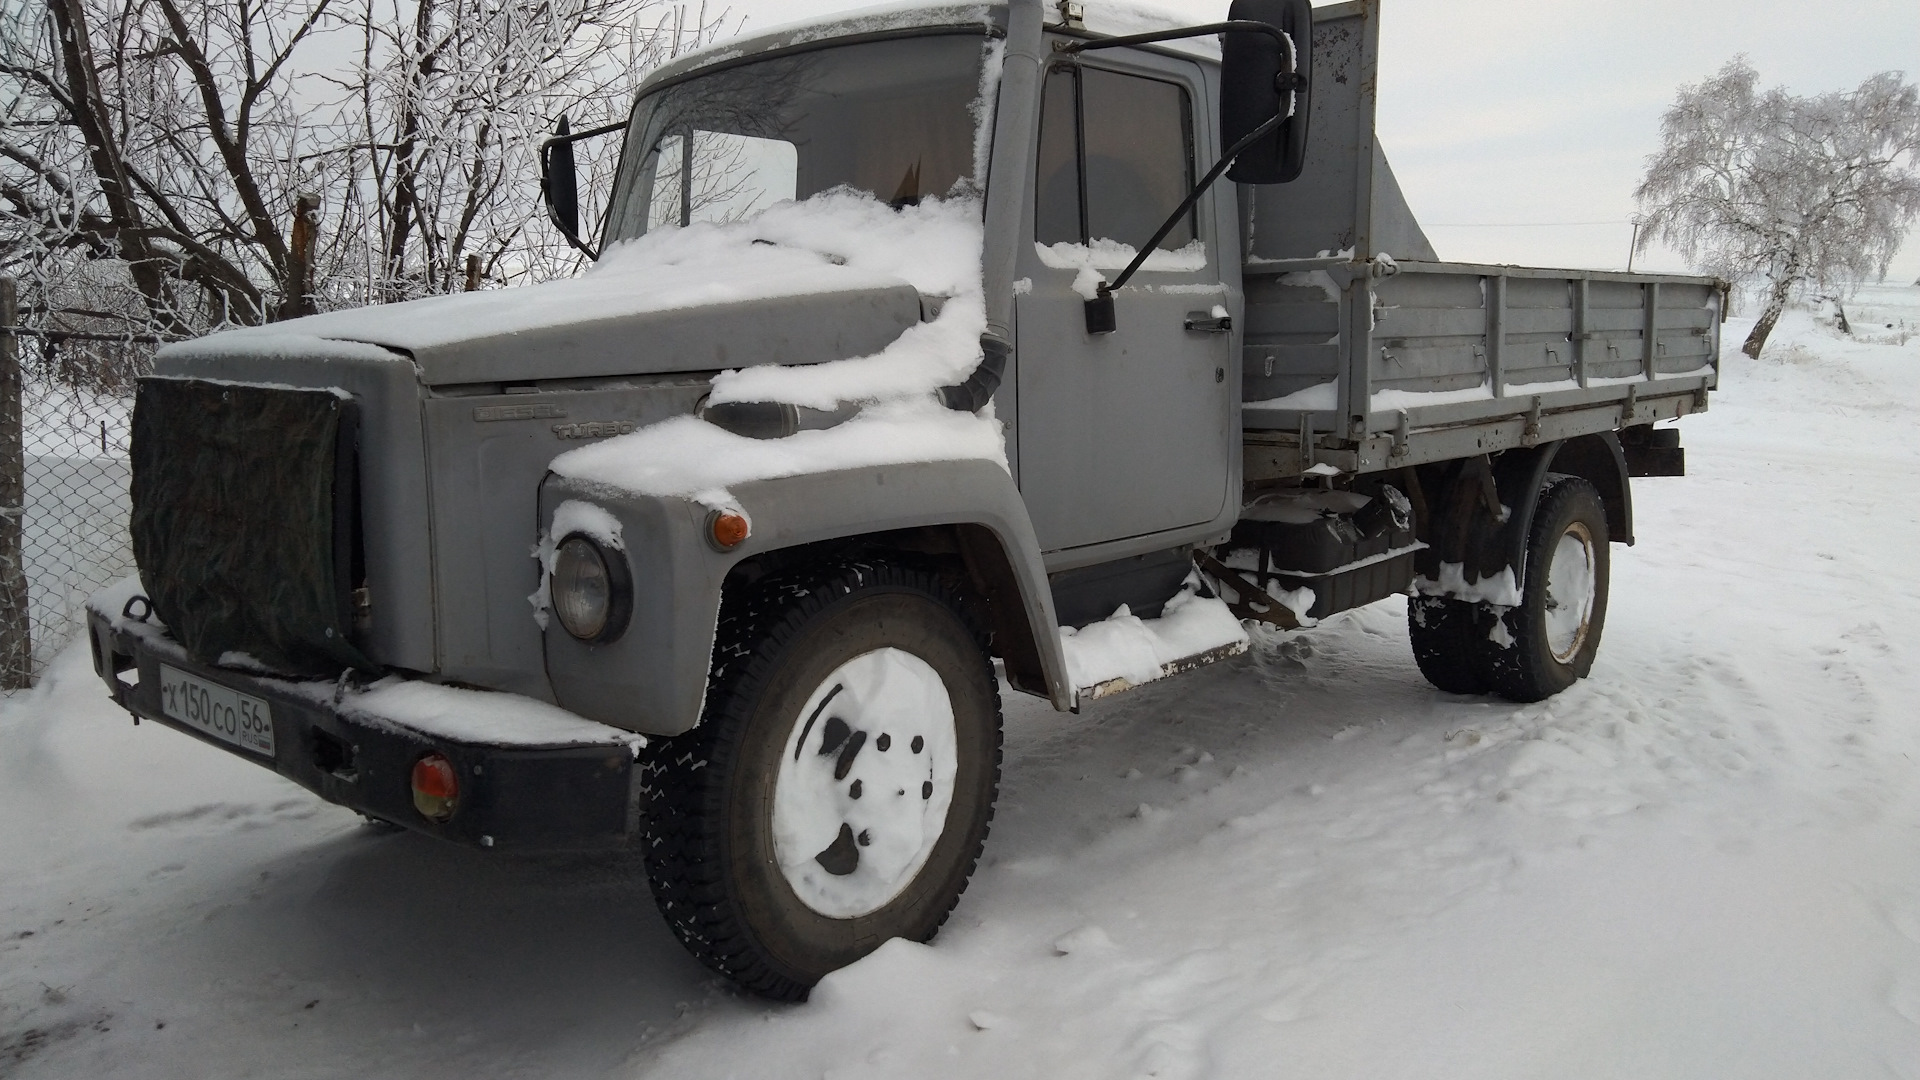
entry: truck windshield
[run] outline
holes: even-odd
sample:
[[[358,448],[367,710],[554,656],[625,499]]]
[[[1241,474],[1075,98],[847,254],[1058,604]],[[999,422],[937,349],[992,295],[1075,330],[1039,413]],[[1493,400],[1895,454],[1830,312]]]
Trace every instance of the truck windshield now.
[[[608,215],[606,242],[626,241],[658,228],[744,219],[782,200],[799,199],[842,185],[873,194],[897,207],[947,193],[973,176],[976,100],[979,96],[985,41],[977,31],[831,46],[731,67],[667,86],[636,103]]]

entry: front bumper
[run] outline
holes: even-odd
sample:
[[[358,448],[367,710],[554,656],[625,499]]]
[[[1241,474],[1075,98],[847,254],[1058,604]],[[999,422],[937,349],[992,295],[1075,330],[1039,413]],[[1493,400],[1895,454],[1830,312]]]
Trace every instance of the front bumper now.
[[[317,685],[251,675],[195,662],[158,628],[89,610],[89,633],[95,667],[115,701],[139,719],[152,720],[272,770],[332,803],[423,833],[472,846],[526,851],[607,848],[625,845],[638,828],[640,770],[635,767],[634,736],[609,728],[607,741],[552,745],[464,741],[355,711],[352,700],[314,691]],[[160,697],[162,663],[202,680],[269,702],[275,750],[271,758],[220,740],[165,714]],[[445,823],[427,820],[413,807],[411,768],[422,755],[437,750],[453,763],[461,786],[457,809]]]

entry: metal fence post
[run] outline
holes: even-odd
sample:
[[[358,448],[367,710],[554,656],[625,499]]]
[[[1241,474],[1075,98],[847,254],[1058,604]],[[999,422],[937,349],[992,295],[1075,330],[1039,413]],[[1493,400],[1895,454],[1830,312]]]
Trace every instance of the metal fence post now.
[[[32,685],[32,658],[29,601],[22,540],[25,489],[22,399],[22,378],[16,329],[19,317],[15,281],[0,276],[0,689],[19,689]]]

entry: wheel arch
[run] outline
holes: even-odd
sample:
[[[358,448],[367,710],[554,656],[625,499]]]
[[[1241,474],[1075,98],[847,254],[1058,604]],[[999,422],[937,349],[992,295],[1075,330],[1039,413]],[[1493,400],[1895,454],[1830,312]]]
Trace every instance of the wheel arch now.
[[[1421,470],[1421,484],[1430,488],[1430,508],[1421,538],[1431,546],[1419,554],[1419,573],[1432,580],[1440,580],[1442,563],[1460,563],[1468,583],[1490,579],[1511,568],[1516,588],[1524,588],[1526,544],[1544,480],[1550,472],[1576,476],[1594,485],[1605,509],[1610,540],[1627,544],[1633,543],[1631,495],[1625,457],[1612,431],[1503,452],[1495,457],[1477,456]]]
[[[742,548],[737,567],[726,576],[733,583],[751,580],[757,569],[857,549],[946,559],[961,571],[969,588],[985,603],[995,650],[1005,662],[1009,681],[1019,690],[1047,697],[1060,710],[1074,707],[1074,695],[1058,635],[1052,595],[1025,503],[1005,468],[990,460],[966,459],[867,467],[736,485],[732,491],[753,523],[753,536]]]
[[[1612,431],[1505,452],[1493,461],[1492,468],[1502,503],[1507,507],[1508,517],[1500,530],[1498,549],[1507,566],[1513,567],[1516,585],[1524,589],[1528,537],[1548,474],[1573,475],[1593,485],[1602,498],[1610,541],[1632,545],[1630,487],[1624,455]]]
[[[990,634],[992,654],[1002,659],[1009,684],[1024,692],[1053,699],[1056,689],[1069,690],[1063,678],[1050,678],[1043,643],[1058,638],[1044,633],[1050,617],[1038,608],[1038,600],[1051,601],[1051,593],[1043,589],[1036,595],[1022,581],[1015,555],[1004,536],[990,525],[976,520],[932,523],[882,531],[853,532],[765,550],[741,560],[729,572],[722,585],[722,597],[750,588],[767,575],[849,557],[899,558],[905,561],[933,561],[962,580],[965,593],[981,601],[983,629]]]
[[[540,527],[550,530],[559,506],[572,499],[602,507],[621,523],[635,591],[634,617],[622,639],[597,645],[575,641],[551,619],[544,632],[547,675],[557,703],[592,719],[649,734],[673,736],[694,727],[701,713],[722,600],[728,590],[753,581],[771,569],[857,550],[947,559],[985,606],[987,627],[1015,688],[1047,697],[1058,709],[1072,709],[1076,703],[1057,631],[1052,596],[1025,505],[1005,468],[996,462],[972,459],[873,466],[734,484],[727,493],[752,524],[748,538],[731,551],[708,542],[710,508],[695,499],[632,494],[584,481],[549,476],[541,494]]]
[[[1577,476],[1590,482],[1599,494],[1605,509],[1610,541],[1631,546],[1634,542],[1629,471],[1618,436],[1612,431],[1576,437],[1559,443],[1549,462],[1548,471]]]

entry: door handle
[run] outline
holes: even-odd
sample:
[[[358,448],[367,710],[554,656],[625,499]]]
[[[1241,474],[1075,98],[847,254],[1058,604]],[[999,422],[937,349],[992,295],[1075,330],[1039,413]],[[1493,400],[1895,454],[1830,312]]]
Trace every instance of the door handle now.
[[[1184,324],[1186,330],[1199,333],[1222,334],[1230,332],[1232,328],[1231,316],[1224,315],[1216,316],[1204,311],[1196,311],[1187,313]]]

